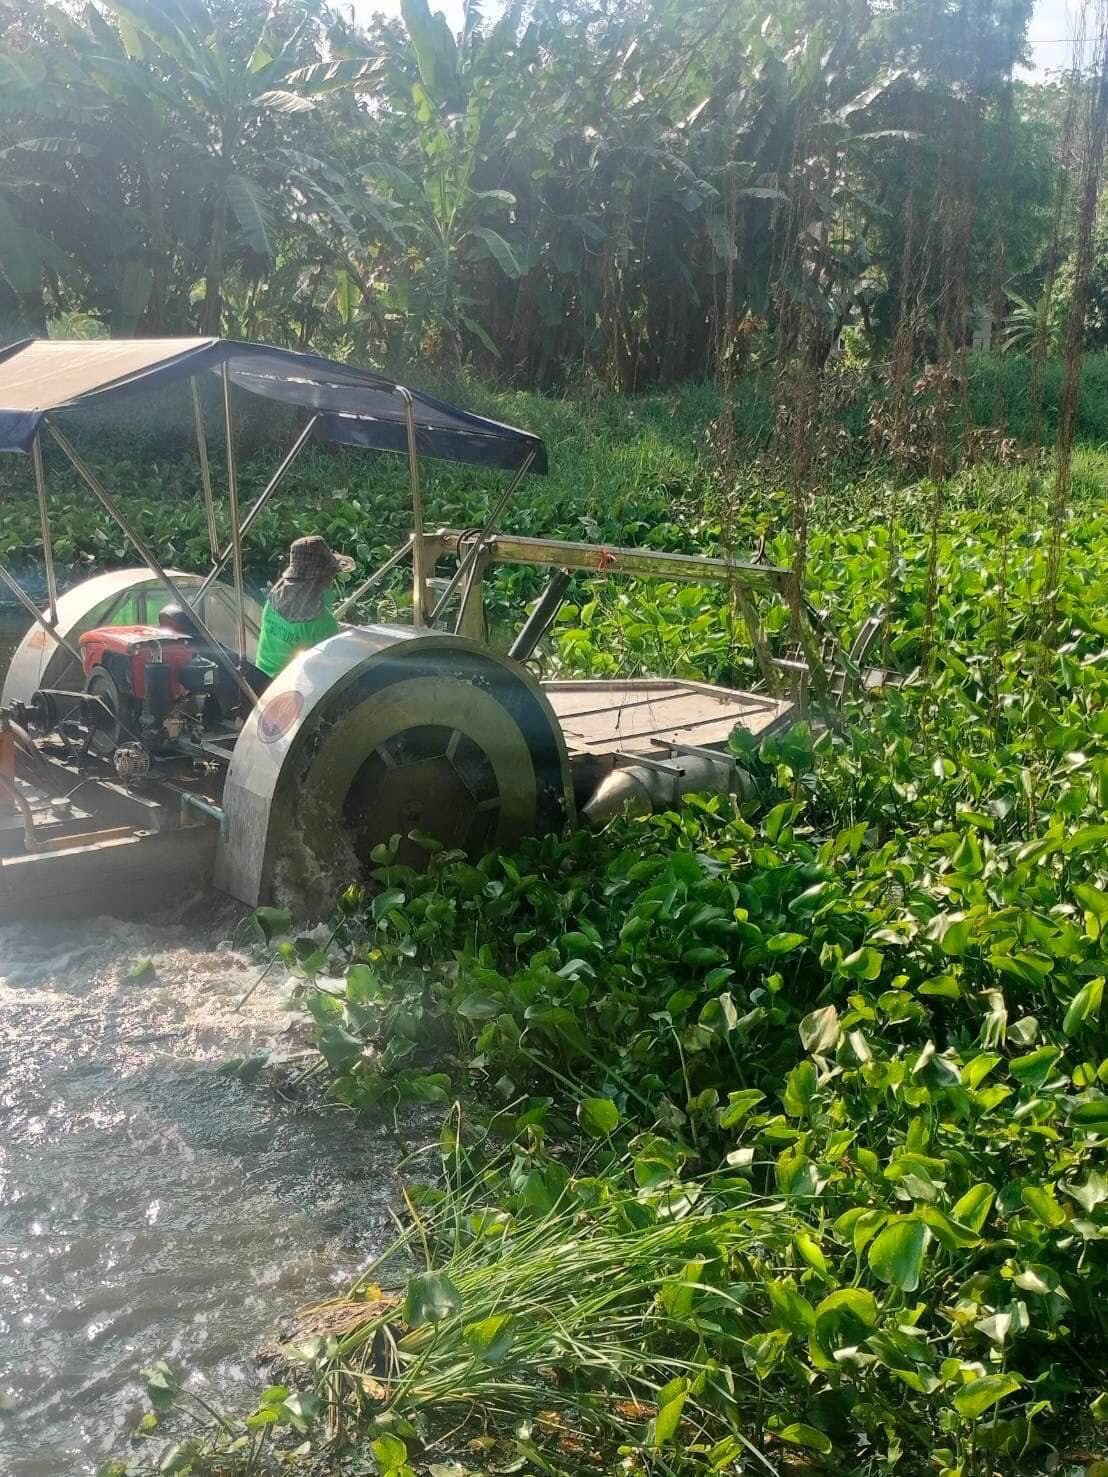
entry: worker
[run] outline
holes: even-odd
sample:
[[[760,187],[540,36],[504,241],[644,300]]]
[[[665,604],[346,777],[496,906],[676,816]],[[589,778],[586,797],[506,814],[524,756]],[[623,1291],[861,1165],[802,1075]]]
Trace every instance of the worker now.
[[[256,664],[269,677],[275,677],[299,650],[313,646],[338,632],[339,626],[332,608],[335,576],[352,571],[355,562],[347,556],[335,554],[321,536],[300,537],[291,544],[287,566],[272,589],[263,610]]]

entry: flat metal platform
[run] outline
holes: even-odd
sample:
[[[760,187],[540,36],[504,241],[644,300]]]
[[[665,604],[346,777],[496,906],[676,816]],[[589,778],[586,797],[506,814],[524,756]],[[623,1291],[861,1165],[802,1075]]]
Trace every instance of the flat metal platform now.
[[[759,739],[787,726],[795,713],[795,705],[790,701],[678,679],[645,679],[621,681],[556,681],[543,683],[543,690],[560,721],[570,755],[616,755],[657,758],[659,748],[671,744],[711,748],[725,746],[734,728],[741,727]]]
[[[80,839],[50,852],[10,856],[0,860],[0,925],[108,914],[115,916],[136,916],[179,900],[204,885],[211,873],[217,836],[215,827],[199,825],[161,832],[136,832],[81,844]]]

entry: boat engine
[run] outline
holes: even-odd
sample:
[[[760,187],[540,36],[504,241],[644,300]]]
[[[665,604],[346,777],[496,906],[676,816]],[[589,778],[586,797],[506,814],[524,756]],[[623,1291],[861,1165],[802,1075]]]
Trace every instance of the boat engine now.
[[[89,748],[102,759],[120,759],[129,779],[138,777],[142,767],[135,749],[147,755],[160,753],[183,739],[199,741],[206,729],[216,728],[235,705],[237,694],[232,681],[217,663],[201,654],[193,637],[161,626],[117,626],[91,630],[80,636],[85,685],[84,717],[89,726]]]

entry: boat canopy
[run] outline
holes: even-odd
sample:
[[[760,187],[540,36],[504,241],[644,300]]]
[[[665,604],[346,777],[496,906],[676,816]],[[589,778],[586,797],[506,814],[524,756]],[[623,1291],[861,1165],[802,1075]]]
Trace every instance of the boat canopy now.
[[[173,338],[169,339],[69,340],[29,339],[0,350],[0,451],[29,452],[44,418],[55,411],[96,408],[99,404],[210,372],[222,374],[242,390],[309,411],[317,417],[312,434],[337,444],[408,454],[406,403],[410,394],[414,409],[418,454],[484,467],[547,473],[545,443],[534,435],[451,406],[373,373],[314,354],[217,338]]]

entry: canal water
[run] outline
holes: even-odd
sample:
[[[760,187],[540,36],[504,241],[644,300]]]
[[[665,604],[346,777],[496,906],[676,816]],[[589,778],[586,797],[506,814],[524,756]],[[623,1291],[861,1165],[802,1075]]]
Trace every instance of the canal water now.
[[[0,1471],[7,1477],[82,1477],[122,1450],[142,1409],[138,1369],[160,1356],[216,1390],[229,1405],[259,1379],[253,1357],[282,1316],[346,1283],[388,1242],[397,1147],[386,1133],[352,1132],[342,1117],[290,1104],[224,1070],[228,1057],[293,1043],[285,982],[266,981],[240,1014],[234,1006],[257,977],[257,965],[233,944],[245,920],[226,903],[209,896],[154,923],[110,922],[0,929]],[[154,971],[135,979],[134,968],[148,958]]]

